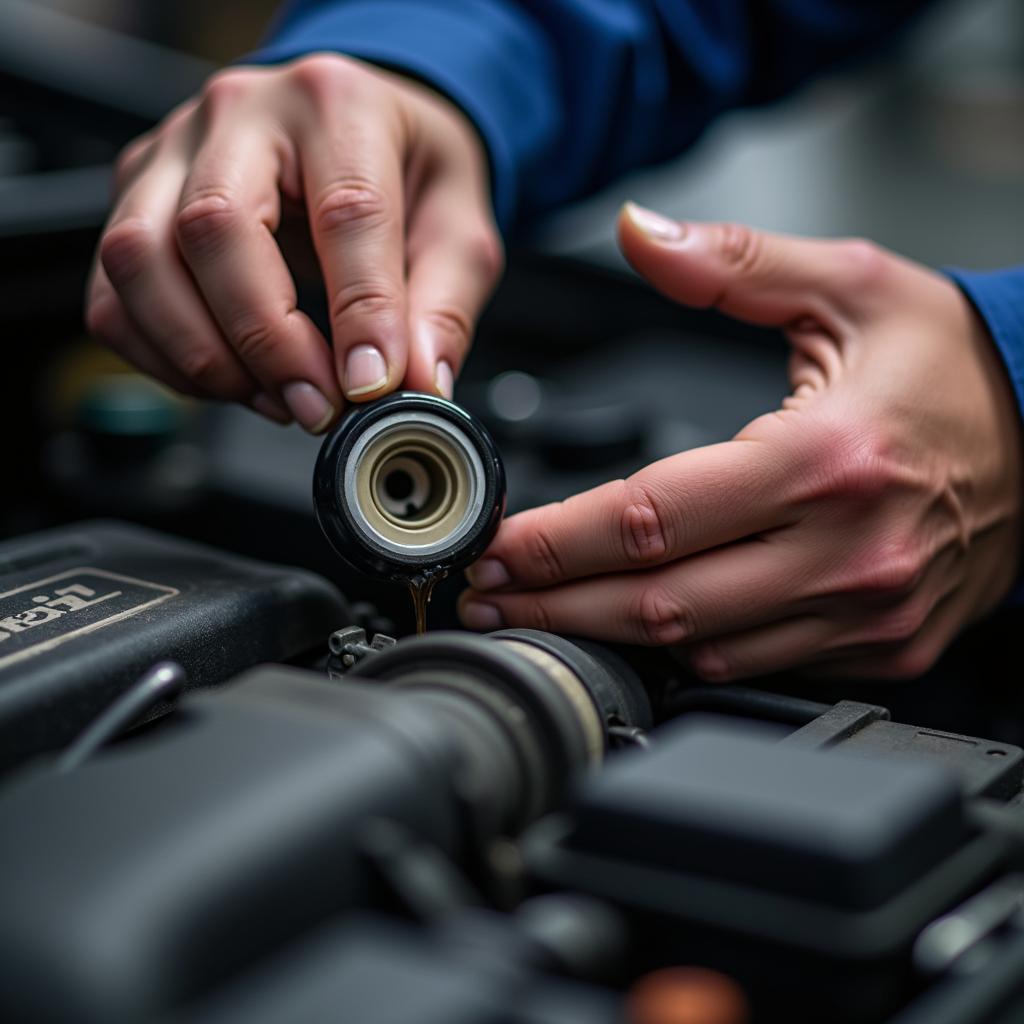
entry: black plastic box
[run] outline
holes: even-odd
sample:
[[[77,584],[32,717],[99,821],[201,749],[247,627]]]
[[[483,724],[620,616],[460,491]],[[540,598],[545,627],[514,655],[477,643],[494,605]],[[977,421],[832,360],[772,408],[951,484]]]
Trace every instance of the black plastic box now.
[[[984,885],[1006,865],[1007,847],[1001,836],[973,831],[965,816],[960,782],[955,773],[931,760],[884,755],[869,759],[839,750],[805,750],[781,741],[785,733],[710,716],[695,715],[653,732],[651,753],[624,755],[583,785],[570,810],[537,823],[525,837],[525,858],[534,878],[548,888],[573,890],[607,900],[627,915],[637,940],[631,969],[639,972],[678,963],[695,963],[722,970],[739,980],[762,1005],[792,1021],[874,1022],[890,1012],[916,985],[910,954],[914,939],[927,924]]]

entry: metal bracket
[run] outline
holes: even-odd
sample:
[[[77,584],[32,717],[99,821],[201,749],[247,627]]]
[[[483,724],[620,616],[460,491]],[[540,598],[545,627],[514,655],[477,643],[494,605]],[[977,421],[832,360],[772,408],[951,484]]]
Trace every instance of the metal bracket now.
[[[365,629],[355,625],[342,628],[331,634],[329,641],[328,675],[332,678],[339,678],[364,658],[376,652],[389,648],[397,643],[396,639],[386,635],[378,633],[368,642]]]

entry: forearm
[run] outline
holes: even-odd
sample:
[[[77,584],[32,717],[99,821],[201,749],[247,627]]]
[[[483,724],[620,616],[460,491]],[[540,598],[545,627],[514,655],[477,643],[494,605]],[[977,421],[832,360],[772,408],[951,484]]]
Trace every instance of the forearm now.
[[[317,50],[333,50],[405,70],[428,81],[464,109],[483,136],[491,157],[496,209],[504,228],[596,189],[629,169],[668,158],[684,150],[719,113],[732,107],[765,102],[787,93],[817,72],[875,48],[927,4],[927,0],[775,0],[757,4],[736,0],[713,4],[690,0],[403,0],[295,0],[283,10],[258,61],[282,61]]]

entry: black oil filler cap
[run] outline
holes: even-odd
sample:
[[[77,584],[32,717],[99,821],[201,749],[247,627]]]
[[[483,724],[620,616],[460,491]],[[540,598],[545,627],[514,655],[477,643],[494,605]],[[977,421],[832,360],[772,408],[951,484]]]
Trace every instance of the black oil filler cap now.
[[[506,504],[505,474],[499,452],[483,424],[460,407],[435,395],[401,392],[349,411],[323,442],[314,471],[313,499],[316,518],[335,552],[357,571],[379,578],[405,581],[465,567],[484,553],[498,529]]]

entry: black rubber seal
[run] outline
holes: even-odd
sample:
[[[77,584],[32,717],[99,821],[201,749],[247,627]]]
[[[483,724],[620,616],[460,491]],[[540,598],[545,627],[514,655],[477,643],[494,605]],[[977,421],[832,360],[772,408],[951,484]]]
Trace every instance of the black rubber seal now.
[[[488,637],[497,640],[514,640],[534,646],[563,662],[583,683],[595,705],[604,729],[612,719],[622,724],[647,729],[652,726],[652,715],[648,696],[639,678],[626,662],[598,645],[537,630],[512,628],[489,633]]]
[[[393,580],[407,580],[421,573],[461,569],[479,558],[494,537],[504,512],[506,499],[506,481],[502,461],[492,438],[479,421],[457,405],[439,397],[413,392],[401,392],[375,402],[351,409],[324,440],[315,466],[313,480],[313,504],[318,523],[333,548],[344,561],[358,571],[371,576]],[[345,463],[356,441],[372,424],[397,411],[430,413],[455,425],[468,437],[479,455],[484,472],[483,501],[479,515],[467,533],[450,547],[429,555],[398,554],[383,547],[357,525],[346,500],[342,480]]]
[[[543,807],[550,807],[562,796],[564,789],[587,765],[587,752],[582,727],[568,699],[539,666],[489,638],[473,634],[441,631],[410,638],[362,660],[357,669],[359,678],[398,682],[414,672],[418,679],[435,672],[438,685],[442,687],[447,673],[454,671],[470,674],[481,682],[498,688],[526,713],[545,758]]]

